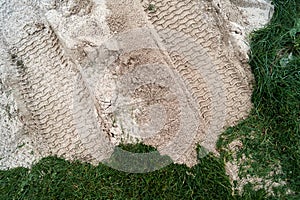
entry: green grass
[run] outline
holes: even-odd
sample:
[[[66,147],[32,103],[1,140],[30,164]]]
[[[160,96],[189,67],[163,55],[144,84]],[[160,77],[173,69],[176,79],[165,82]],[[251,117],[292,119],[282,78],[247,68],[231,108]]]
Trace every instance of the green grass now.
[[[231,199],[231,186],[224,170],[224,163],[211,155],[209,155],[204,158],[200,159],[198,165],[190,169],[184,165],[172,164],[164,168],[154,172],[146,174],[131,174],[118,171],[101,164],[96,167],[79,162],[71,163],[62,159],[52,157],[43,159],[30,170],[23,168],[19,168],[6,171],[0,171],[0,199],[85,199],[181,199]],[[139,152],[147,147],[138,145],[133,148]]]
[[[269,25],[262,29],[255,32],[251,36],[251,47],[250,64],[255,77],[255,85],[252,99],[254,107],[248,119],[235,126],[227,129],[218,142],[218,148],[221,154],[219,158],[209,155],[199,160],[199,164],[190,169],[183,165],[172,164],[160,170],[145,174],[131,174],[118,171],[101,164],[95,167],[88,164],[77,162],[71,163],[59,158],[51,157],[43,159],[30,170],[23,168],[12,169],[7,171],[0,171],[0,200],[13,199],[300,199],[300,85],[300,2],[296,0],[274,0],[275,8],[275,13]],[[224,162],[235,160],[240,162],[239,177],[244,179],[247,175],[253,177],[260,177],[264,180],[260,184],[267,185],[267,179],[276,182],[284,181],[286,184],[273,189],[274,196],[270,196],[265,188],[255,189],[255,184],[247,183],[242,193],[231,191],[231,186],[224,170]],[[228,150],[228,144],[235,140],[239,140],[243,143],[243,147],[237,151],[236,156]],[[141,145],[121,147],[135,152],[143,152],[152,151],[152,148]],[[277,167],[281,167],[281,172],[270,176],[268,175]]]
[[[285,198],[300,199],[299,193],[300,189],[300,85],[300,1],[291,0],[279,1],[274,1],[276,11],[269,25],[263,29],[254,32],[251,36],[251,53],[250,64],[255,77],[256,84],[252,99],[254,106],[252,113],[249,118],[235,127],[228,129],[223,135],[219,141],[219,148],[222,149],[223,155],[227,160],[232,159],[230,153],[224,147],[234,140],[238,139],[242,141],[244,145],[243,149],[239,151],[237,155],[240,159],[243,154],[247,157],[251,157],[252,162],[244,164],[250,166],[250,169],[241,166],[240,176],[244,177],[248,174],[254,175],[260,177],[265,177],[273,170],[275,166],[281,165],[283,173],[279,174],[273,176],[273,180],[283,180],[287,182],[286,186],[280,187],[276,190],[277,195],[284,195],[288,188],[294,191],[294,195],[286,195]],[[244,195],[245,197],[249,194],[255,194],[251,185],[247,185]],[[260,194],[266,193],[263,190]]]

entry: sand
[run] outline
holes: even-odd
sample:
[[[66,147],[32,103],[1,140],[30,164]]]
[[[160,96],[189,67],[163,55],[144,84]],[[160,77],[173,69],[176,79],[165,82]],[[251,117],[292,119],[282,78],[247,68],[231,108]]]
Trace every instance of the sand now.
[[[0,168],[5,169],[20,166],[29,167],[43,157],[51,155],[58,155],[70,160],[77,159],[95,164],[109,158],[115,146],[121,142],[128,143],[142,142],[156,147],[160,153],[170,156],[174,162],[193,166],[197,162],[195,148],[198,143],[216,155],[215,144],[219,136],[226,127],[234,125],[241,120],[247,117],[252,106],[251,101],[253,78],[248,63],[248,33],[263,26],[269,21],[272,14],[272,7],[268,1],[244,1],[232,0],[216,1],[188,0],[178,1],[162,0],[142,1],[126,0],[116,1],[112,0],[58,1],[53,0],[19,1],[1,1],[1,35],[0,61],[0,139]]]

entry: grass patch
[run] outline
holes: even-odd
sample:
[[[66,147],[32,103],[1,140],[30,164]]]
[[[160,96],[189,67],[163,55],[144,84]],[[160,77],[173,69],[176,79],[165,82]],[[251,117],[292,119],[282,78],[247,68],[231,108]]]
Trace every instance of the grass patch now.
[[[190,169],[184,165],[172,164],[164,168],[154,172],[145,174],[138,174],[126,173],[115,170],[101,164],[95,167],[85,163],[77,162],[71,163],[62,159],[51,157],[43,159],[30,170],[23,168],[19,168],[6,171],[0,171],[0,199],[98,199],[196,199],[232,199],[231,192],[231,186],[227,176],[225,175],[224,164],[221,160],[209,154],[206,158],[201,158],[198,165]],[[139,146],[138,152],[144,147]]]
[[[285,181],[286,185],[277,187],[274,192],[277,197],[283,198],[300,199],[299,191],[300,191],[300,109],[300,2],[293,0],[274,0],[275,13],[269,25],[262,29],[255,32],[251,35],[251,51],[250,64],[255,77],[256,84],[252,99],[254,104],[254,108],[249,118],[235,127],[230,128],[224,133],[219,142],[219,146],[226,160],[233,160],[232,155],[225,147],[229,145],[232,141],[239,140],[243,142],[243,148],[239,150],[236,156],[239,161],[247,159],[240,165],[240,177],[242,178],[250,175],[256,177],[268,178],[275,182]],[[260,195],[267,198],[267,191],[261,190],[257,194],[254,185],[248,184],[244,189],[243,197],[256,199],[253,195]],[[275,166],[280,166],[282,172],[273,174]],[[294,191],[290,194],[287,194],[289,190]],[[267,186],[267,182],[262,184]]]

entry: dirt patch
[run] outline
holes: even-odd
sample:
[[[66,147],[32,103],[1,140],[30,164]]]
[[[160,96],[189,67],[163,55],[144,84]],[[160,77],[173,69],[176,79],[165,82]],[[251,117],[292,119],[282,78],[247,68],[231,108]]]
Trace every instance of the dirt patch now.
[[[254,162],[252,156],[246,157],[244,153],[239,159],[237,154],[243,147],[243,143],[239,140],[235,140],[228,145],[228,151],[232,156],[231,161],[226,162],[225,168],[226,172],[229,176],[233,190],[237,190],[238,194],[242,195],[245,185],[250,184],[253,186],[254,190],[258,190],[263,189],[267,192],[269,196],[273,196],[276,188],[281,187],[287,184],[286,180],[278,179],[273,178],[277,176],[283,174],[281,167],[281,163],[279,162],[276,164],[271,166],[267,165],[264,167],[271,169],[267,175],[261,176],[256,176],[249,173],[245,176],[242,177],[239,175],[247,170],[251,171],[251,167],[249,163]],[[292,191],[288,190],[287,193],[288,194],[292,193]],[[249,165],[245,165],[246,162]]]
[[[193,166],[196,162],[195,146],[198,142],[207,149],[216,153],[215,143],[224,128],[235,124],[247,116],[251,106],[251,87],[253,80],[247,61],[247,45],[242,45],[249,30],[257,26],[246,13],[253,5],[233,1],[197,1],[185,0],[180,2],[165,0],[139,1],[127,0],[117,2],[112,0],[60,1],[51,0],[28,3],[3,1],[2,19],[9,19],[1,21],[2,37],[6,47],[0,55],[5,57],[5,62],[1,63],[1,69],[11,67],[3,78],[16,77],[17,83],[8,85],[18,95],[11,95],[1,87],[2,97],[9,95],[11,99],[4,104],[14,106],[14,111],[5,112],[3,116],[7,117],[12,112],[24,119],[20,125],[16,125],[17,118],[1,122],[1,128],[9,124],[9,130],[4,132],[4,138],[23,138],[27,133],[30,144],[26,152],[32,151],[29,159],[27,153],[11,150],[11,144],[1,144],[1,157],[7,158],[0,161],[2,168],[13,167],[27,163],[46,155],[60,155],[70,160],[79,159],[96,164],[108,156],[112,147],[121,142],[133,142],[142,141],[157,147],[162,154],[167,154],[176,162]],[[259,11],[266,13],[270,7],[260,1]],[[19,106],[24,104],[24,111],[17,112]],[[16,69],[16,76],[11,75],[12,69]],[[22,18],[22,13],[27,13],[26,17]],[[264,14],[264,24],[268,21]],[[17,127],[22,127],[22,131],[17,131]],[[13,158],[18,158],[16,163]]]

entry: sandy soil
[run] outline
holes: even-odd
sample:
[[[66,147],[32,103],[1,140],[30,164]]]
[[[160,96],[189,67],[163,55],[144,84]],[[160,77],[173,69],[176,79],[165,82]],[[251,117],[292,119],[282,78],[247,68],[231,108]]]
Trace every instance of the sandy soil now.
[[[253,80],[247,61],[248,57],[247,34],[267,23],[273,12],[269,1],[255,0],[194,1],[146,0],[139,1],[129,0],[86,0],[82,1],[72,0],[65,1],[47,0],[25,1],[10,1],[0,0],[1,9],[0,88],[0,145],[0,169],[22,166],[28,167],[34,162],[47,155],[58,155],[70,160],[78,159],[96,164],[109,156],[114,146],[121,142],[135,142],[140,141],[155,146],[163,154],[168,154],[176,163],[184,163],[192,167],[196,162],[195,144],[199,143],[208,150],[217,153],[214,146],[219,134],[227,127],[233,125],[247,116],[251,107],[251,87]]]

